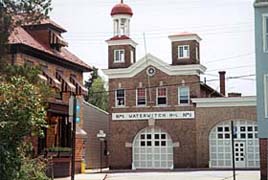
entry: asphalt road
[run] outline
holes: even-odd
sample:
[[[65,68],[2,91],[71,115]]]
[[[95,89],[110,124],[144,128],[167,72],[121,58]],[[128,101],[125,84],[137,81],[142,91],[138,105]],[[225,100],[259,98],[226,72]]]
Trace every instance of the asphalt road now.
[[[113,173],[108,173],[107,178],[106,176],[105,180],[233,180],[232,173],[232,171],[187,171],[183,172],[135,172]],[[259,171],[237,171],[236,174],[236,180],[259,180]]]

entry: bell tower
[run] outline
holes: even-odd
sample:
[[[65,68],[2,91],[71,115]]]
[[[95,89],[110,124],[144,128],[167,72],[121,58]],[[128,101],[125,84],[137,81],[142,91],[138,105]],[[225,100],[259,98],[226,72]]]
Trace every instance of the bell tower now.
[[[130,38],[130,22],[131,18],[133,15],[132,9],[126,4],[124,4],[123,0],[121,0],[121,2],[113,7],[111,12],[111,16],[113,20],[113,37],[106,41],[108,45],[108,63],[109,69],[118,68],[126,68],[132,65],[136,60],[136,47],[137,43]]]

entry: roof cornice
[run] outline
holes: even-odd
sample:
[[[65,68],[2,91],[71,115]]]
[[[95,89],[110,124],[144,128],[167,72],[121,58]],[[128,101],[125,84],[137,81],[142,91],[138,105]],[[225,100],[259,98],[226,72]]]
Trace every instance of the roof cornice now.
[[[108,45],[108,46],[121,45],[130,45],[134,47],[136,47],[138,44],[136,42],[131,39],[120,39],[116,40],[106,40],[106,41]]]
[[[198,42],[200,42],[202,39],[196,34],[190,34],[182,35],[178,34],[180,35],[171,35],[167,37],[173,42],[176,41],[189,41],[194,40]]]
[[[194,104],[195,102],[196,106],[197,107],[229,107],[246,106],[256,106],[256,97],[254,96],[249,96],[245,97],[228,97],[210,98],[195,98],[191,99]]]

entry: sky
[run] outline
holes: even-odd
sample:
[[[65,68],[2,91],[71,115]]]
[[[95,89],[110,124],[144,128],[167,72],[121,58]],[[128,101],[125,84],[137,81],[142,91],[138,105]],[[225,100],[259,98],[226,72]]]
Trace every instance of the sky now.
[[[130,37],[139,44],[136,48],[137,54],[137,60],[141,59],[145,54],[144,41],[143,34],[145,34],[147,52],[161,59],[167,63],[171,64],[171,43],[167,36],[184,32],[197,33],[202,39],[200,47],[201,64],[207,67],[205,74],[201,76],[201,80],[207,79],[207,84],[219,91],[218,71],[225,70],[227,79],[226,84],[226,92],[240,92],[244,96],[250,96],[255,95],[255,58],[254,25],[254,15],[253,0],[124,0],[132,9],[134,14],[130,23]],[[121,1],[119,0],[52,0],[52,5],[53,9],[50,16],[53,20],[65,28],[68,32],[63,34],[64,39],[69,43],[68,49],[88,64],[96,67],[100,69],[108,69],[108,47],[105,41],[113,36],[113,24],[110,14],[112,7]]]

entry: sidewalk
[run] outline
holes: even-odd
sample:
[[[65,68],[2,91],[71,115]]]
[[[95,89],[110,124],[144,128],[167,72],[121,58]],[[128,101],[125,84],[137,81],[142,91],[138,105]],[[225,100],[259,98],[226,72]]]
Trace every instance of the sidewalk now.
[[[88,173],[86,174],[79,174],[75,175],[75,180],[104,180],[107,174],[105,173],[92,173],[88,174]],[[71,177],[67,177],[65,178],[55,178],[55,180],[71,180]]]

